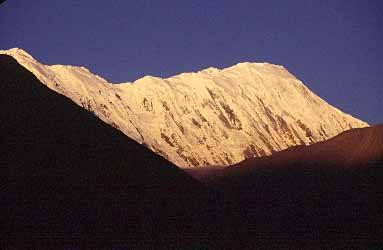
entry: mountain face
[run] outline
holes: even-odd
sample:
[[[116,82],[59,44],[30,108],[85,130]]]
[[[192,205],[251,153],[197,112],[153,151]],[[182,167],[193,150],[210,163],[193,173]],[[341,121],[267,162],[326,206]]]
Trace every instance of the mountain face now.
[[[102,120],[120,130],[128,136],[181,167],[210,166],[225,166],[234,164],[248,158],[270,155],[275,152],[297,145],[310,144],[328,139],[348,129],[368,126],[368,124],[352,117],[331,106],[317,96],[283,67],[266,63],[242,63],[223,69],[210,68],[194,73],[185,73],[164,79],[156,77],[146,76],[132,83],[111,84],[102,78],[81,67],[58,65],[45,65],[38,62],[21,49],[11,49],[0,52],[12,56],[22,65],[30,71],[44,84],[55,91],[66,96],[79,105],[92,112]]]
[[[2,151],[0,155],[2,181],[0,185],[2,225],[0,232],[0,245],[6,249],[63,249],[66,244],[78,246],[85,244],[96,244],[92,248],[101,248],[100,242],[109,243],[118,248],[119,243],[124,244],[123,249],[152,249],[151,245],[176,243],[175,248],[184,248],[183,239],[194,237],[194,243],[198,245],[198,239],[206,239],[206,228],[219,225],[211,219],[218,214],[206,215],[210,205],[210,194],[207,189],[184,172],[169,162],[102,121],[67,98],[56,93],[45,86],[30,72],[21,66],[12,57],[0,55],[0,92],[1,108],[0,117],[1,123],[0,128]],[[62,247],[35,246],[32,244],[47,241]]]

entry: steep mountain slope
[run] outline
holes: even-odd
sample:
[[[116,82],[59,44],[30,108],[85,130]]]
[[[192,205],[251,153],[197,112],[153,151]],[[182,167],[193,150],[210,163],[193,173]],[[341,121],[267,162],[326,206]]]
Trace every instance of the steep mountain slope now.
[[[1,102],[0,121],[0,129],[2,150],[0,157],[2,181],[0,185],[2,225],[0,232],[0,246],[5,249],[28,249],[59,249],[51,246],[34,246],[33,244],[42,242],[56,244],[63,246],[73,244],[78,247],[83,244],[94,244],[100,249],[102,242],[118,248],[120,243],[128,249],[151,249],[150,244],[176,244],[181,249],[189,237],[194,237],[194,243],[198,244],[199,239],[206,240],[206,231],[214,232],[214,225],[219,225],[213,219],[218,213],[210,214],[206,211],[215,206],[210,199],[210,194],[206,188],[169,162],[102,121],[89,112],[76,105],[69,99],[54,92],[39,82],[34,75],[20,65],[12,57],[0,55],[0,98]]]
[[[313,93],[283,67],[266,63],[241,63],[222,70],[209,68],[196,73],[185,73],[165,79],[147,76],[132,83],[110,84],[105,80],[82,67],[55,65],[50,66],[41,64],[21,49],[9,49],[0,53],[11,55],[22,65],[29,70],[42,82],[50,88],[68,97],[81,106],[95,113],[100,119],[117,128],[134,140],[145,145],[180,167],[205,166],[227,166],[252,157],[268,155],[295,145],[309,144],[330,138],[347,129],[368,126],[368,124],[354,118],[329,105]]]

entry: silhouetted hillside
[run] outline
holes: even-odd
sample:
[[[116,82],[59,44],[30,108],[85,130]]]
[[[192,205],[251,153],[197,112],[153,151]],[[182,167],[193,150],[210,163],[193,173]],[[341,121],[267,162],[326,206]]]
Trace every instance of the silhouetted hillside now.
[[[287,149],[269,157],[255,158],[246,160],[231,167],[255,169],[275,167],[300,166],[315,168],[322,168],[325,166],[334,170],[358,168],[379,164],[383,164],[383,125],[371,126],[373,127],[352,129],[342,133],[326,141],[321,142],[308,146],[298,146]]]
[[[214,229],[214,218],[212,214],[206,215],[210,207],[210,195],[205,187],[164,159],[130,139],[121,132],[106,124],[65,97],[54,92],[39,82],[34,75],[22,67],[10,56],[0,56],[1,145],[3,150],[0,155],[2,181],[1,186],[2,242],[0,247],[20,249],[20,245],[33,249],[48,249],[49,244],[57,246],[68,244],[77,246],[94,245],[100,247],[102,243],[111,246],[148,247],[152,245],[169,246],[173,244],[177,246],[190,245],[188,238],[194,237],[194,244],[206,238],[207,224],[210,232]],[[32,244],[48,244],[42,247]]]
[[[225,169],[210,169],[210,171],[194,169],[188,172],[223,193],[226,198],[227,209],[238,215],[236,221],[240,222],[239,226],[243,231],[243,241],[250,240],[262,245],[272,242],[285,242],[288,247],[294,246],[299,249],[365,249],[360,247],[376,247],[382,245],[383,225],[382,208],[383,192],[381,186],[383,182],[383,125],[366,128],[349,130],[329,140],[309,146],[302,146],[291,148],[268,157],[250,159]]]
[[[259,173],[259,171],[305,171],[312,170],[317,171],[338,172],[360,170],[363,168],[371,168],[383,166],[383,125],[376,125],[371,127],[352,129],[344,132],[328,140],[307,146],[304,145],[292,147],[269,156],[253,158],[245,160],[239,163],[221,170],[213,167],[205,169],[191,169],[187,170],[190,174],[206,183],[210,183],[219,182],[220,179],[232,179],[236,177],[244,177]]]

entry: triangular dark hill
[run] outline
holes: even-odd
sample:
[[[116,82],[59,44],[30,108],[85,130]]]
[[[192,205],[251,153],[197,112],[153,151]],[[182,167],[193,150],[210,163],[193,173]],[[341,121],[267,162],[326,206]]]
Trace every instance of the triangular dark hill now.
[[[0,156],[2,183],[1,181],[2,246],[7,247],[24,243],[30,248],[32,243],[48,242],[62,244],[98,244],[102,242],[116,246],[135,246],[155,244],[181,244],[191,234],[196,240],[206,238],[203,234],[207,232],[206,225],[214,225],[212,214],[205,215],[211,206],[209,192],[204,186],[164,159],[127,137],[119,131],[106,124],[65,97],[53,92],[37,80],[35,76],[17,63],[12,57],[0,56],[0,81],[1,122],[0,127],[2,151]]]

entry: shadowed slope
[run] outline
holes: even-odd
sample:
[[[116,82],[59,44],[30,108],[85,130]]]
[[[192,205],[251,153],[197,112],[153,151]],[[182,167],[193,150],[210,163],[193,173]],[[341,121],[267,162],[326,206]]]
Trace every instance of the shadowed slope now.
[[[382,207],[383,193],[381,187],[383,180],[383,126],[379,125],[370,128],[354,129],[343,133],[329,140],[309,146],[302,146],[291,148],[268,157],[250,159],[222,170],[211,169],[207,171],[197,169],[188,171],[194,176],[220,191],[225,195],[226,203],[230,210],[238,214],[239,227],[243,230],[243,241],[253,240],[259,243],[263,241],[271,242],[284,241],[286,246],[299,245],[298,249],[361,249],[381,246],[383,231]]]
[[[364,128],[352,129],[342,133],[326,141],[317,143],[309,146],[296,146],[280,152],[272,156],[268,157],[249,159],[237,164],[231,167],[248,168],[258,168],[269,167],[266,165],[276,166],[301,165],[315,167],[331,166],[336,169],[339,168],[352,168],[366,166],[383,161],[383,125],[378,125],[368,128]]]
[[[21,244],[31,247],[31,243],[47,242],[64,244],[112,243],[117,246],[121,243],[130,246],[173,243],[181,246],[188,237],[194,237],[196,242],[205,237],[206,227],[214,216],[204,216],[209,207],[209,196],[206,188],[166,160],[130,139],[121,132],[106,124],[65,97],[56,93],[38,81],[34,75],[22,67],[10,56],[0,56],[1,141],[3,150],[0,156],[2,181],[1,186],[3,224],[1,237],[4,247]]]
[[[346,169],[352,170],[356,168],[376,166],[383,164],[383,125],[377,125],[373,127],[352,129],[342,133],[328,140],[307,146],[304,145],[292,147],[282,151],[278,152],[271,156],[248,159],[229,167],[222,169],[213,168],[201,169],[188,169],[187,172],[198,179],[202,180],[207,183],[218,181],[221,179],[239,177],[258,173],[258,171],[274,171],[281,170],[308,171],[308,169],[330,171],[342,171]]]

